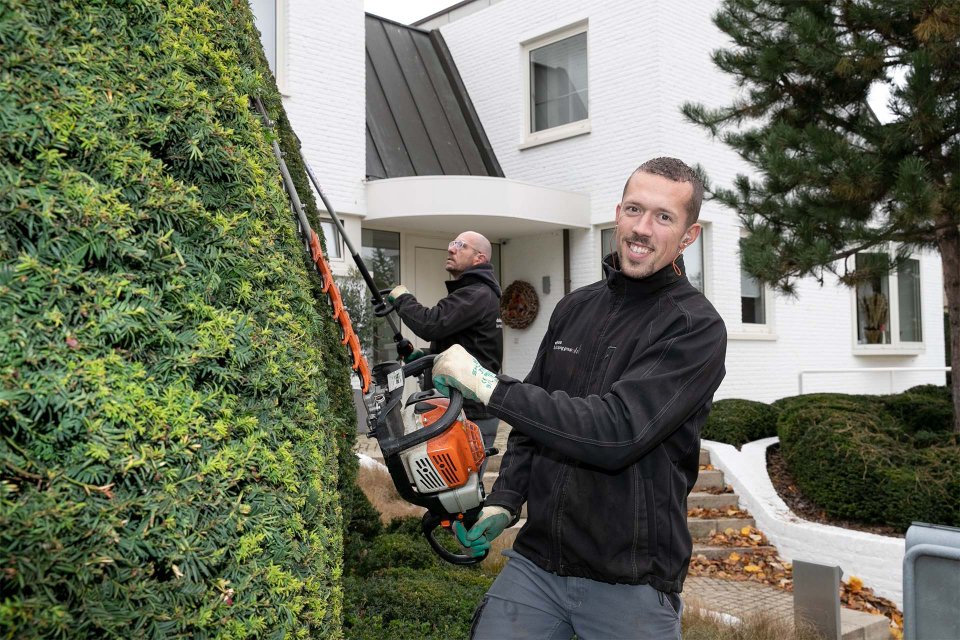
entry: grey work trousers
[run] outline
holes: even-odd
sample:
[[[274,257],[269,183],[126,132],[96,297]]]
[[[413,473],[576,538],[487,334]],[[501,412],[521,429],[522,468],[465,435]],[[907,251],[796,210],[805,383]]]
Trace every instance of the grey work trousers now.
[[[471,640],[503,640],[527,638],[541,640],[568,640],[575,634],[581,640],[679,640],[681,636],[680,618],[682,603],[679,594],[661,592],[648,585],[610,584],[579,577],[562,577],[543,570],[515,551],[508,550],[503,553],[510,559],[476,609],[471,629]]]

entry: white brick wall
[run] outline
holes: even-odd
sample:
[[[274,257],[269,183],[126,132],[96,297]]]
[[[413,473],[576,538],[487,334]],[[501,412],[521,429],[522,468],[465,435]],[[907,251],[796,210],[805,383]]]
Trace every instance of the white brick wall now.
[[[731,81],[714,68],[709,52],[727,44],[710,19],[717,3],[698,0],[679,0],[669,3],[645,0],[505,0],[441,28],[504,172],[510,178],[587,193],[591,200],[592,231],[570,231],[572,287],[595,281],[600,275],[599,228],[611,225],[625,179],[640,162],[657,155],[671,155],[704,166],[714,184],[730,184],[736,173],[750,170],[732,151],[683,119],[678,109],[684,101],[699,101],[713,107],[728,103],[735,94]],[[808,369],[871,367],[934,367],[943,366],[942,283],[938,257],[926,254],[922,259],[924,353],[910,356],[854,356],[852,293],[828,278],[823,288],[812,280],[800,282],[796,299],[775,298],[774,340],[740,340],[739,222],[734,214],[708,201],[700,215],[706,226],[706,289],[733,336],[728,345],[727,376],[717,395],[769,401],[798,392],[798,372]],[[523,119],[521,41],[588,18],[590,134],[521,150]],[[504,249],[504,285],[523,275],[539,289],[540,271],[554,263],[553,279],[562,278],[562,268],[551,251],[553,233],[539,238],[516,239]],[[812,375],[804,379],[805,390],[887,393],[890,374],[862,374]],[[543,335],[540,317],[531,329],[507,334],[509,374],[523,376]],[[943,374],[896,374],[892,387],[896,391],[922,382],[943,383]]]
[[[300,138],[309,161],[328,198],[338,212],[365,214],[364,190],[365,168],[365,84],[364,13],[360,0],[287,0],[287,55],[285,108],[294,130]],[[359,246],[359,234],[352,241]]]

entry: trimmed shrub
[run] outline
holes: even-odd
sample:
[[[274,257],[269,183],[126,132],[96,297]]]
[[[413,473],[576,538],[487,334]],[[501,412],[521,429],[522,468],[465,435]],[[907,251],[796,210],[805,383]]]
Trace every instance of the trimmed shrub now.
[[[259,91],[281,128],[281,142],[313,216],[316,211],[246,3],[226,0],[27,2],[0,5],[0,155],[0,501],[0,635],[62,638],[340,636],[342,526],[366,500],[350,489],[357,465],[350,448],[355,429],[345,353],[330,315],[306,269],[267,136],[246,97]]]
[[[917,520],[957,526],[960,522],[960,451],[956,446],[914,449],[910,438],[877,397],[818,394],[818,396],[801,396],[778,401],[781,409],[778,428],[784,458],[803,494],[834,517],[851,519],[870,524],[886,524],[905,530],[913,520]]]
[[[355,640],[419,640],[423,638],[468,638],[473,613],[494,578],[479,567],[456,567],[441,560],[434,553],[421,533],[419,518],[396,518],[387,525],[381,534],[364,539],[364,549],[346,565],[344,631],[347,638]],[[463,552],[453,544],[451,551]]]
[[[715,401],[702,433],[703,438],[733,445],[739,449],[743,444],[764,438],[777,436],[776,423],[778,410],[771,406],[761,402],[738,399],[726,399]]]
[[[358,640],[420,640],[424,638],[469,638],[472,618],[475,610],[492,582],[492,578],[475,569],[448,566],[426,570],[403,568],[391,568],[364,578],[349,576],[345,581],[347,592],[345,623],[345,637]]]
[[[946,386],[922,385],[898,394],[879,397],[885,408],[902,426],[905,432],[918,440],[917,445],[922,446],[944,441],[944,436],[951,436],[953,428],[953,405],[951,392]]]

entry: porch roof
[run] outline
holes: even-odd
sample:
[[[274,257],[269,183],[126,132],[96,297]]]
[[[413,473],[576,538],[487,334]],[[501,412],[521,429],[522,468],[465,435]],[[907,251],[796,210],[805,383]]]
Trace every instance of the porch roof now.
[[[366,186],[367,213],[363,224],[389,230],[453,236],[465,230],[477,231],[494,241],[566,228],[587,229],[591,227],[589,197],[585,194],[535,185],[511,179],[479,176],[417,176],[369,181]]]
[[[366,172],[369,179],[421,175],[469,175],[502,176],[502,171],[450,53],[439,31],[425,31],[366,13]]]

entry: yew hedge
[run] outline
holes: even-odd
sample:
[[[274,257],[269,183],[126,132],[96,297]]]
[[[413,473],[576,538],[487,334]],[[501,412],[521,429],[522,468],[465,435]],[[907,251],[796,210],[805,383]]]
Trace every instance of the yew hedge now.
[[[217,638],[337,636],[341,635],[343,522],[351,517],[355,463],[349,448],[355,433],[345,354],[305,264],[265,131],[248,106],[248,96],[259,91],[279,123],[285,124],[280,100],[265,64],[246,1],[0,0],[0,530],[0,636],[82,638]],[[288,129],[282,140],[308,206],[314,210]]]
[[[785,398],[773,403],[780,410],[777,425],[784,458],[802,494],[831,516],[872,524],[889,525],[904,531],[915,521],[960,527],[960,449],[952,435],[952,413],[947,419],[939,413],[945,399],[938,393],[909,392],[890,396],[860,396],[824,393]],[[906,406],[921,415],[940,416],[919,425],[915,416],[904,422],[903,413]]]

